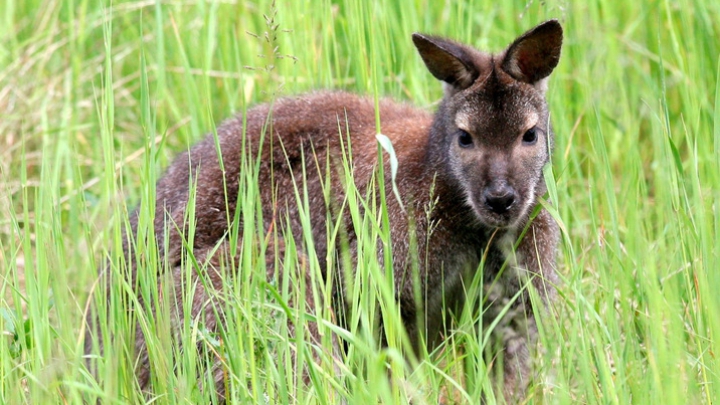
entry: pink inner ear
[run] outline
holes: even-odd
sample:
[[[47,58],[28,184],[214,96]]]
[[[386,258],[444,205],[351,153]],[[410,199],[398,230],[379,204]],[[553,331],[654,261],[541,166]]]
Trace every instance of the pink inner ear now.
[[[557,21],[551,20],[538,26],[519,37],[508,49],[503,68],[517,79],[528,82],[532,84],[548,76],[559,62],[560,48],[562,41],[562,29]]]
[[[529,46],[525,46],[517,55],[516,62],[518,67],[524,76],[525,75],[528,79],[532,79],[536,75],[536,71],[538,68],[538,61],[541,61],[543,59],[542,50],[536,47]]]

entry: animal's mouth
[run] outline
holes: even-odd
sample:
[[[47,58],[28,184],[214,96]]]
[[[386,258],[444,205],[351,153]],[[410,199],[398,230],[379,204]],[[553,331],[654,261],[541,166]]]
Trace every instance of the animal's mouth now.
[[[476,199],[469,199],[469,204],[479,224],[487,228],[496,228],[501,229],[510,227],[517,221],[517,217],[514,213],[513,209],[500,213],[495,212],[477,201]]]
[[[524,205],[522,200],[518,198],[510,204],[508,204],[502,208],[494,207],[490,204],[486,204],[484,199],[479,199],[473,198],[471,204],[472,208],[476,215],[479,222],[484,226],[488,228],[507,229],[516,227],[522,215]]]

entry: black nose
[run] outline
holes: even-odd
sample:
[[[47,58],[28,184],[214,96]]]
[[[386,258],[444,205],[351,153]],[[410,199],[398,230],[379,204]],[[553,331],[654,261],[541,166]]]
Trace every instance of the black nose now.
[[[488,189],[483,193],[486,207],[490,209],[493,213],[502,214],[508,211],[514,203],[516,199],[516,195],[513,189],[508,186],[501,186],[503,187],[492,188]]]

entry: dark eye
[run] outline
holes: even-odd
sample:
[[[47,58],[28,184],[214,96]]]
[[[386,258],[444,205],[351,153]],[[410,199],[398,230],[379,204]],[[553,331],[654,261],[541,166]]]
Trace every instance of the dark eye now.
[[[473,146],[473,140],[471,135],[467,132],[463,130],[459,130],[458,133],[458,142],[459,146],[464,148],[468,148]]]
[[[532,145],[536,143],[538,138],[537,130],[536,127],[534,127],[530,129],[523,135],[522,142],[527,145]]]

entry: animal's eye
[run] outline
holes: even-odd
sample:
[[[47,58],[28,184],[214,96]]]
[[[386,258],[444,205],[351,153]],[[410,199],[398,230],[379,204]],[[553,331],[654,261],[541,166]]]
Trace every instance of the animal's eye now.
[[[536,143],[538,138],[537,130],[536,127],[534,127],[530,129],[523,135],[522,142],[527,145],[532,145]]]
[[[463,130],[458,130],[458,142],[459,146],[464,148],[468,148],[473,146],[473,140],[471,135],[467,132]]]

